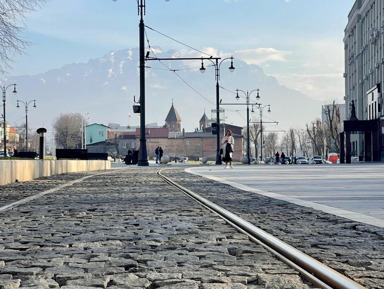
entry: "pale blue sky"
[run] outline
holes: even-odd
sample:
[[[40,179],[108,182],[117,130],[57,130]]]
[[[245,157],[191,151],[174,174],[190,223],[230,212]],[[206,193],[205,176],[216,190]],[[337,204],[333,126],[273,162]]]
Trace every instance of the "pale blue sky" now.
[[[180,41],[200,50],[209,50],[220,55],[232,55],[247,62],[260,65],[266,74],[275,76],[281,84],[300,91],[315,99],[327,100],[342,99],[344,95],[343,78],[343,38],[348,14],[355,0],[169,0],[146,0],[146,9],[145,24]],[[138,20],[136,0],[48,0],[46,4],[36,12],[27,15],[27,29],[22,35],[34,44],[26,50],[27,54],[16,58],[12,75],[37,74],[71,63],[86,62],[91,58],[101,57],[110,51],[138,46]],[[185,50],[183,46],[147,29],[148,36],[152,46],[159,46],[164,50],[172,49]]]

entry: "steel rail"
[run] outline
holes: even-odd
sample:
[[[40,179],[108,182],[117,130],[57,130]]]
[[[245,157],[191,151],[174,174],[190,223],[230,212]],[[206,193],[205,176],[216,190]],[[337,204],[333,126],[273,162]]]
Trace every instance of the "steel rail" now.
[[[280,240],[272,235],[264,231],[229,211],[204,198],[192,191],[184,187],[162,174],[160,170],[156,173],[168,183],[174,186],[202,204],[232,224],[239,228],[248,235],[262,243],[268,248],[270,248],[272,253],[277,252],[283,260],[286,259],[288,265],[293,265],[295,269],[302,268],[303,270],[298,270],[316,286],[327,289],[331,288],[338,289],[365,289],[367,288],[359,284],[334,270],[322,263]],[[306,273],[303,272],[305,269]]]

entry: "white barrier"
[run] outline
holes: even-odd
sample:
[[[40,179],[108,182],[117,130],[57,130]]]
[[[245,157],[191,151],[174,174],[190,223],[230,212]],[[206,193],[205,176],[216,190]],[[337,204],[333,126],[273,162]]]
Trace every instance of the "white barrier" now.
[[[111,165],[110,161],[96,160],[0,160],[0,186],[18,181],[22,182],[25,181],[29,181],[41,177],[74,172],[85,172],[111,169]]]

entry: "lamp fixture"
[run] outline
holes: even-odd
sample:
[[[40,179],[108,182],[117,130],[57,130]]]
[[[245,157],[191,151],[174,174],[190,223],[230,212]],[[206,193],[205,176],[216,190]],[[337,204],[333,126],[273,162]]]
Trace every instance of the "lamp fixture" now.
[[[202,61],[200,71],[202,73],[204,73],[206,69],[204,66],[203,62],[203,58],[201,61]]]
[[[235,68],[233,65],[233,56],[231,56],[231,66],[229,68],[230,72],[234,72]]]

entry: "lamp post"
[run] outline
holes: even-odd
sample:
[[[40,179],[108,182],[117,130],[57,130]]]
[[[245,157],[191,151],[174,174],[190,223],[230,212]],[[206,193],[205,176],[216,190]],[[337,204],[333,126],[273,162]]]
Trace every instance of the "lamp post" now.
[[[36,108],[36,100],[32,100],[24,102],[25,101],[17,100],[17,108],[21,107],[20,106],[19,104],[20,102],[24,104],[25,106],[26,124],[26,129],[25,146],[25,151],[28,151],[28,105],[32,102],[34,103],[33,107]]]
[[[138,8],[138,14],[140,15],[139,32],[139,60],[140,82],[140,144],[138,160],[138,166],[149,166],[147,155],[146,139],[145,132],[145,56],[144,52],[145,48],[145,34],[144,27],[145,29],[143,17],[145,14],[145,0],[137,0]]]
[[[263,125],[262,117],[263,109],[266,107],[268,107],[268,111],[269,113],[271,112],[269,103],[268,105],[267,105],[262,106],[262,104],[258,104],[258,106],[260,113],[260,157],[262,162],[263,156],[263,149],[262,151],[263,145],[263,128],[262,123]]]
[[[86,149],[86,130],[85,128],[86,120],[90,119],[88,118],[85,119],[85,117],[90,113],[86,112],[82,118],[82,136],[81,145],[81,149]]]
[[[217,57],[215,62],[210,59],[206,59],[212,62],[215,67],[216,90],[216,108],[217,128],[218,128],[217,133],[217,138],[216,143],[217,141],[216,154],[216,165],[221,165],[222,163],[220,153],[220,128],[221,130],[220,123],[220,103],[219,90],[220,68],[221,64],[226,60],[231,60],[231,65],[229,68],[230,72],[232,72],[236,69],[233,65],[233,56],[226,58],[223,59],[219,62]],[[206,69],[205,70],[204,64],[202,58],[202,64],[200,70],[203,74],[204,73]]]
[[[15,86],[14,87],[13,93],[15,94],[17,93],[16,88],[16,84],[11,84],[7,86],[2,86],[3,100],[3,124],[4,134],[3,138],[4,144],[4,154],[5,158],[7,155],[6,142],[6,93],[7,89],[11,86]]]
[[[150,57],[147,54],[146,59],[147,60],[170,60],[174,61],[175,60],[194,60],[201,59],[201,64],[200,73],[204,73],[206,69],[203,62],[204,60],[208,60],[212,62],[212,63],[215,67],[216,89],[216,107],[217,125],[218,129],[217,134],[216,160],[216,164],[220,164],[221,166],[220,148],[220,110],[219,106],[220,104],[219,89],[220,67],[222,63],[226,60],[232,59],[231,60],[231,65],[228,69],[232,72],[236,69],[233,65],[233,58],[232,56],[227,58],[222,59],[222,61],[220,57],[214,57],[188,58],[164,58]],[[221,60],[220,62],[218,61]]]
[[[240,91],[241,92],[246,96],[247,116],[247,154],[248,164],[250,164],[250,142],[249,123],[250,119],[249,118],[249,111],[250,97],[253,92],[257,92],[256,99],[259,100],[260,98],[259,93],[259,89],[255,89],[249,92],[247,90],[246,92],[242,90],[238,89],[235,91],[237,92],[236,97],[237,100],[240,99],[238,92]],[[255,103],[251,105],[260,105],[257,103]]]

